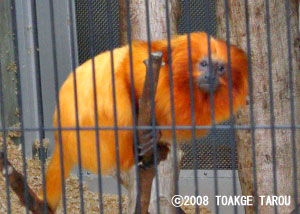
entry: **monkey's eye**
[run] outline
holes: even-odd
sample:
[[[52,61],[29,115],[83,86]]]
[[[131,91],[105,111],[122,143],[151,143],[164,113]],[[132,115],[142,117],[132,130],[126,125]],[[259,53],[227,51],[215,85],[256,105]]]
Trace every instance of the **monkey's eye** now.
[[[203,61],[199,64],[203,67],[206,67],[208,65],[207,61]]]
[[[225,69],[226,68],[222,65],[219,65],[218,68],[217,68],[219,73],[223,73]]]

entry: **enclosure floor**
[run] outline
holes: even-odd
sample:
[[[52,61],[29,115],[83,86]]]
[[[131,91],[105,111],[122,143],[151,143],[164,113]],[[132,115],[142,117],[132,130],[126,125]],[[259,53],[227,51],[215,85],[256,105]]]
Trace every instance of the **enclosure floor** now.
[[[80,213],[81,208],[80,205],[80,201],[79,182],[77,177],[72,176],[66,180],[66,195],[67,213]],[[28,184],[34,191],[38,191],[41,187],[42,181],[41,170],[41,166],[40,161],[31,159],[27,159],[26,162],[27,167]],[[23,172],[23,164],[21,152],[21,147],[14,145],[11,139],[14,137],[19,137],[18,133],[9,133],[9,136],[7,138],[8,148],[8,156],[9,160],[12,164],[19,172]],[[87,185],[84,183],[84,205],[85,213],[90,214],[96,213],[100,213],[98,193],[92,192],[87,189]],[[103,194],[103,201],[104,213],[110,214],[114,214],[119,213],[118,199],[118,195]],[[1,173],[0,176],[0,213],[8,213],[7,199],[6,188],[6,183]],[[10,190],[10,207],[11,213],[24,213],[25,208],[21,206],[19,200],[15,194]],[[122,213],[126,213],[127,209],[128,200],[125,194],[122,198]],[[184,211],[188,214],[195,214],[195,208],[191,206],[187,207],[182,207]],[[201,206],[199,214],[207,214],[212,213],[206,208]],[[57,214],[64,213],[63,211],[62,202],[57,210]],[[3,139],[0,135],[0,147],[3,148]]]

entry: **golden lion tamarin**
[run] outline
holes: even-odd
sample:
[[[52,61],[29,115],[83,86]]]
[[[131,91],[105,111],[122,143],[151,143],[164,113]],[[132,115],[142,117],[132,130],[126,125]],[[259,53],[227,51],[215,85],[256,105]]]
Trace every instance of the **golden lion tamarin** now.
[[[226,42],[211,37],[210,41],[211,55],[211,67],[208,58],[208,38],[207,33],[190,33],[191,54],[193,82],[195,118],[195,125],[211,125],[210,87],[214,92],[214,110],[216,124],[228,119],[230,114],[228,72],[228,56]],[[97,103],[94,103],[93,78],[92,60],[87,61],[76,69],[78,112],[79,124],[81,128],[95,126],[95,118],[94,105],[97,105],[99,127],[106,126],[111,126],[112,130],[99,130],[100,146],[101,170],[102,174],[113,174],[116,170],[115,135],[113,130],[114,122],[111,64],[111,52],[107,51],[95,57]],[[133,57],[134,87],[136,99],[136,103],[132,103],[130,91],[130,58],[128,45],[113,50],[117,117],[118,126],[126,127],[133,125],[132,105],[138,106],[138,100],[142,92],[145,76],[146,68],[142,61],[148,58],[148,49],[147,42],[137,41],[132,43]],[[171,40],[172,68],[173,72],[175,120],[176,126],[187,125],[192,125],[191,110],[190,81],[187,34],[175,37]],[[161,69],[155,99],[155,117],[158,125],[171,126],[170,78],[169,73],[168,54],[168,45],[166,40],[152,42],[152,51],[162,51],[165,65]],[[248,67],[246,54],[239,48],[232,46],[230,48],[232,79],[233,109],[235,113],[240,107],[244,106],[248,90]],[[56,210],[61,196],[61,169],[58,136],[56,131],[56,144],[52,158],[46,174],[46,194],[48,203],[51,209]],[[60,89],[59,98],[61,127],[76,127],[76,117],[74,91],[74,76],[72,72]],[[97,155],[95,130],[80,130],[81,155],[82,167],[92,172],[97,173]],[[71,169],[78,162],[76,130],[62,130],[62,139],[65,177],[69,175]],[[121,171],[129,170],[134,165],[133,134],[132,130],[118,130],[119,154]],[[192,134],[192,130],[176,130],[178,142],[190,139]],[[172,130],[161,130],[161,140],[171,143]],[[202,136],[208,131],[204,130],[196,130],[197,137]],[[54,115],[54,127],[58,126],[57,110]]]

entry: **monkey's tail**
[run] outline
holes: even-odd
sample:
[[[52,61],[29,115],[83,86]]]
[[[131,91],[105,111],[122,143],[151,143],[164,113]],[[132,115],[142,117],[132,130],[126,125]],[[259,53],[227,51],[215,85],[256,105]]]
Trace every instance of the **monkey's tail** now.
[[[53,155],[47,170],[46,177],[46,197],[48,205],[51,209],[55,211],[60,201],[62,192],[62,176],[60,152],[58,141],[55,142],[57,142],[55,146]],[[72,160],[70,155],[66,154],[68,153],[67,148],[63,148],[63,157],[64,179],[68,177],[72,168],[74,164]],[[43,200],[43,189],[42,189],[39,194],[39,198]]]

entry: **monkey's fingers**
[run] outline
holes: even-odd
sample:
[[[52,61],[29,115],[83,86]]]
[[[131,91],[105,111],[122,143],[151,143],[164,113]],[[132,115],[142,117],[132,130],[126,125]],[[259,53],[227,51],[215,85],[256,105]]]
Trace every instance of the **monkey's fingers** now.
[[[139,138],[139,143],[138,147],[139,151],[139,156],[143,156],[149,152],[150,154],[147,155],[150,156],[151,154],[149,151],[153,148],[154,148],[154,145],[159,141],[161,136],[161,132],[160,130],[156,130],[154,131],[155,133],[153,135],[153,130],[149,130],[142,133]]]
[[[166,160],[167,156],[169,152],[169,146],[166,144],[161,143],[157,145],[157,164],[161,163],[159,162],[165,160]],[[139,157],[139,161],[138,163],[139,167],[145,170],[146,170],[153,167],[154,165],[154,156],[153,154],[150,156],[145,156]]]
[[[147,143],[145,143],[138,146],[139,150],[139,157],[142,157],[152,149],[154,148],[154,143],[155,143],[154,139],[152,139]]]
[[[153,151],[155,142],[154,139],[151,139],[148,143],[144,143],[138,146],[139,150],[138,158],[139,162],[138,163],[139,167],[143,168],[144,170],[148,169],[152,167],[154,162],[153,160],[154,156],[152,151],[151,154],[150,152],[151,150]],[[148,153],[151,155],[144,155]]]
[[[138,166],[144,170],[146,170],[152,168],[154,166],[154,162],[153,158],[155,157],[151,156],[148,156],[150,157],[145,158],[147,157],[142,157],[142,159],[138,162]]]
[[[161,131],[156,129],[155,129],[154,133],[155,133],[153,136],[153,130],[151,129],[152,130],[147,130],[143,131],[142,136],[141,134],[140,139],[141,143],[146,142],[151,138],[155,137],[157,137],[155,138],[159,140],[161,136]]]

